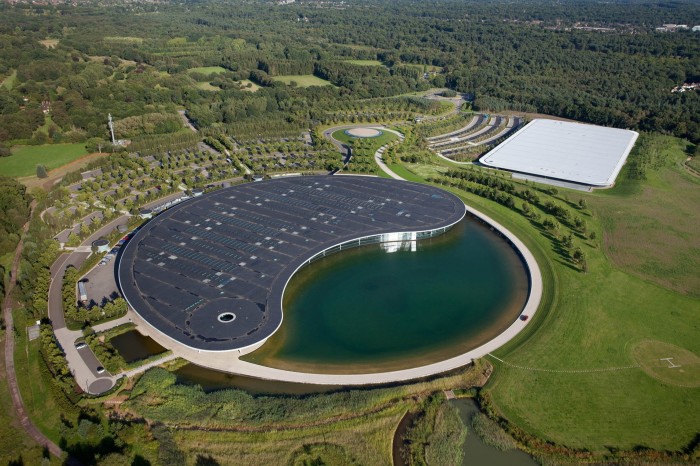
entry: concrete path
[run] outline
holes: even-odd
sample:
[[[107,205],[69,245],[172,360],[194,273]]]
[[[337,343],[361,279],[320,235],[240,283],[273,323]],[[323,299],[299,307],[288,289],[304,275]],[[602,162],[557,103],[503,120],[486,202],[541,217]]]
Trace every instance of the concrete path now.
[[[411,380],[435,375],[453,370],[470,364],[474,360],[483,357],[504,345],[512,339],[528,325],[538,308],[542,295],[542,282],[540,270],[533,255],[518,238],[499,223],[482,213],[466,205],[467,212],[475,218],[489,225],[519,250],[528,268],[530,277],[530,293],[521,314],[529,317],[525,320],[517,319],[502,333],[490,341],[461,355],[439,362],[415,368],[388,372],[365,374],[327,374],[307,373],[284,370],[255,364],[240,360],[241,353],[237,351],[221,352],[206,352],[187,347],[168,338],[153,327],[134,312],[133,316],[134,322],[138,325],[139,331],[149,336],[163,346],[172,350],[174,356],[179,356],[197,365],[221,371],[263,379],[300,383],[330,385],[361,385],[380,384]],[[386,167],[385,171],[396,178],[401,178]]]
[[[265,379],[301,383],[332,385],[359,385],[378,384],[410,380],[439,374],[462,367],[502,346],[516,336],[532,319],[540,302],[542,293],[542,283],[539,268],[532,254],[518,238],[494,220],[467,205],[467,212],[476,218],[488,224],[514,245],[520,252],[529,270],[531,283],[529,296],[522,313],[529,316],[527,320],[518,319],[500,335],[481,346],[463,354],[443,361],[411,369],[369,374],[319,374],[290,371],[263,366],[239,360],[241,353],[237,351],[223,352],[204,352],[176,343],[155,329],[135,313],[130,312],[126,317],[104,324],[96,326],[96,330],[104,330],[131,320],[137,325],[140,332],[149,336],[163,346],[172,350],[172,354],[125,373],[114,375],[96,374],[75,348],[74,342],[80,332],[72,332],[66,329],[55,328],[57,336],[64,347],[70,368],[76,371],[76,381],[88,391],[98,379],[116,381],[118,377],[133,375],[178,357],[182,357],[195,364],[221,371]],[[381,162],[380,168],[394,178],[403,179]],[[381,152],[377,151],[375,158],[381,159]],[[396,133],[403,139],[403,135],[395,131],[381,128]]]

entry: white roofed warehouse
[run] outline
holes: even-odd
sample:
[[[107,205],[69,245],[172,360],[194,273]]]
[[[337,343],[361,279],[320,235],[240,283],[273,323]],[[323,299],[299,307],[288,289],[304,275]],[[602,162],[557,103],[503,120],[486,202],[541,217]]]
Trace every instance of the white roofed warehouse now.
[[[580,187],[601,188],[611,187],[625,162],[638,136],[635,131],[570,122],[541,119],[535,119],[513,136],[495,148],[480,159],[480,163],[486,166],[512,171],[524,178],[546,183],[557,184],[556,182],[571,183]]]

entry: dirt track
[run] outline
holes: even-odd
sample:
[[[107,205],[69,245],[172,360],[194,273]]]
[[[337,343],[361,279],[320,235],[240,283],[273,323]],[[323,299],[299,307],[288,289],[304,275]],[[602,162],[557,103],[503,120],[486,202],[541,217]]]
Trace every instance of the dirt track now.
[[[14,361],[14,327],[12,313],[12,292],[16,284],[20,261],[23,248],[23,240],[20,240],[16,249],[11,271],[10,280],[6,292],[6,296],[3,304],[4,312],[4,316],[7,328],[5,335],[5,367],[8,384],[14,409],[15,409],[17,418],[24,429],[30,437],[40,445],[44,446],[54,455],[60,458],[64,452],[58,446],[41,433],[38,429],[31,421],[25,409],[17,381],[16,377]],[[24,224],[24,232],[26,233],[29,223]],[[31,209],[34,210],[34,202]]]

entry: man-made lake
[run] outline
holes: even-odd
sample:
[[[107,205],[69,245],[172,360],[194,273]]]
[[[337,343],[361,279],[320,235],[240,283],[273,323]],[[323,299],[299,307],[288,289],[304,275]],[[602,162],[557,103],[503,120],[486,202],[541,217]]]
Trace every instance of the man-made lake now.
[[[467,217],[447,233],[438,237],[418,241],[365,246],[325,257],[300,270],[292,279],[285,294],[283,323],[280,329],[258,350],[243,357],[249,361],[268,366],[306,372],[345,373],[370,373],[416,367],[462,354],[488,341],[506,329],[519,315],[527,298],[529,281],[525,266],[510,245],[487,226]]]

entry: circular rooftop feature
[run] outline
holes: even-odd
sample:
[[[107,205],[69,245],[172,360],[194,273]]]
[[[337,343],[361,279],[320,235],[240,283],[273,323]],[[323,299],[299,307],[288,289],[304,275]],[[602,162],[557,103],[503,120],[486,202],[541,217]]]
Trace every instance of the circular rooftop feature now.
[[[236,316],[235,314],[228,312],[224,312],[226,313],[219,314],[218,318],[219,322],[227,323],[232,321],[235,320]]]
[[[108,240],[103,238],[102,238],[92,242],[92,247],[96,249],[98,253],[99,252],[106,252],[110,250],[110,244]]]
[[[282,321],[282,299],[286,285],[294,273],[316,256],[340,249],[370,242],[394,240],[397,233],[409,233],[418,238],[441,233],[461,220],[467,211],[465,205],[457,196],[435,187],[402,181],[360,176],[305,176],[269,180],[226,188],[189,200],[167,210],[143,226],[125,246],[118,268],[119,285],[125,298],[136,312],[155,329],[172,340],[201,351],[231,351],[256,346],[275,333]]]
[[[383,134],[383,131],[373,128],[353,128],[345,131],[345,133],[349,136],[360,138],[370,138],[377,137]]]

